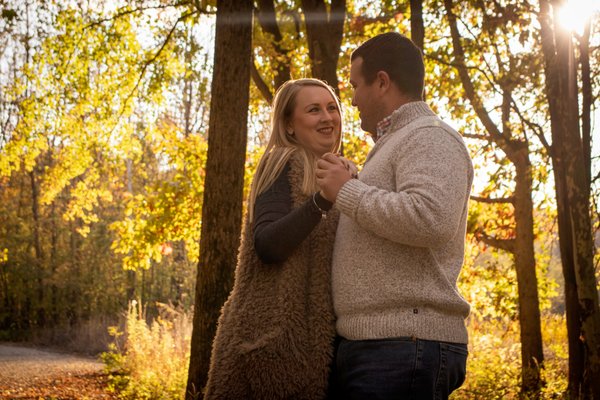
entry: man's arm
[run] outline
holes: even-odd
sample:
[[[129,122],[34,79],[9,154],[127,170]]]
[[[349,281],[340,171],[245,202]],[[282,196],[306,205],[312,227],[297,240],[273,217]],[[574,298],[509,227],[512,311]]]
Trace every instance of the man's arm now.
[[[384,190],[357,180],[347,180],[334,195],[339,210],[353,219],[364,229],[392,241],[408,245],[422,247],[435,247],[448,241],[457,232],[468,196],[472,179],[472,164],[460,139],[447,132],[437,129],[425,128],[412,133],[408,140],[394,144],[397,148],[393,162],[396,189],[392,191]],[[335,171],[327,179],[322,179],[323,185],[338,182]],[[329,186],[335,193],[335,185]]]

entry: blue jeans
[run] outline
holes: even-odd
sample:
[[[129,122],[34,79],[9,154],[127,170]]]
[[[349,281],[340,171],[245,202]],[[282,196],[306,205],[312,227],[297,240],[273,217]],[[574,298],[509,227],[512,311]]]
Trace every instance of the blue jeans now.
[[[352,341],[341,338],[337,347],[335,363],[333,372],[336,376],[332,379],[335,389],[336,397],[340,399],[410,399],[415,400],[428,399],[447,399],[450,393],[461,386],[465,378],[468,352],[466,344],[461,344],[406,338]]]

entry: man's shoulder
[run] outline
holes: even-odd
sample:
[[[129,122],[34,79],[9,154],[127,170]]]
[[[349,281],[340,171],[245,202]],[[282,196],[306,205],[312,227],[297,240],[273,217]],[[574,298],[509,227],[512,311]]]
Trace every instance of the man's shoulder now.
[[[472,166],[472,161],[466,145],[461,135],[452,127],[437,117],[424,117],[416,121],[405,127],[404,134],[397,132],[390,139],[389,143],[386,143],[389,154],[393,154],[396,159],[403,159],[407,153],[423,154],[444,154],[443,159],[448,163],[450,159],[463,160],[459,163],[466,163],[471,170]]]
[[[394,142],[417,141],[426,141],[430,140],[437,141],[445,141],[450,139],[454,140],[463,147],[465,146],[462,136],[452,127],[436,116],[424,116],[413,121],[403,127],[398,129],[391,135],[390,141]]]
[[[427,118],[422,118],[420,122],[415,124],[411,130],[410,137],[411,139],[419,141],[429,141],[440,144],[446,144],[453,143],[467,152],[466,145],[463,138],[458,131],[448,124],[437,117],[425,117]]]

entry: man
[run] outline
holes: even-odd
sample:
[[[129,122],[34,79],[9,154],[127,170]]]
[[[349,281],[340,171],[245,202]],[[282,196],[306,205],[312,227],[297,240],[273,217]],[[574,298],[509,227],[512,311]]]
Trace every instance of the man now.
[[[347,399],[444,399],[462,384],[465,378],[468,340],[465,320],[469,312],[469,305],[458,292],[456,282],[463,263],[468,200],[473,177],[472,163],[463,141],[458,133],[439,119],[422,100],[424,69],[421,51],[407,38],[397,33],[386,33],[368,40],[354,51],[351,58],[350,82],[354,90],[352,105],[359,109],[362,129],[373,134],[375,143],[357,180],[333,154],[326,154],[318,162],[317,177],[323,196],[336,204],[341,213],[334,249],[332,276],[333,301],[337,319],[336,328],[340,338],[335,366],[341,397]]]

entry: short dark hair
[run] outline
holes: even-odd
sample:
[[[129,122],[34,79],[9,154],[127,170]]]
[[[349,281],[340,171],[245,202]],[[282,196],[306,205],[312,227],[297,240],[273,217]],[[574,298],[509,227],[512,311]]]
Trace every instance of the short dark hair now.
[[[354,50],[351,56],[351,62],[360,56],[362,60],[362,74],[367,84],[373,83],[379,71],[384,71],[402,92],[413,98],[422,99],[424,83],[424,65],[422,52],[410,39],[403,35],[395,32],[388,32],[369,39]]]

